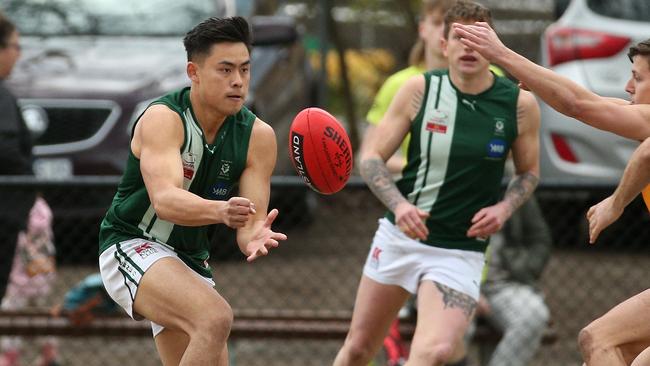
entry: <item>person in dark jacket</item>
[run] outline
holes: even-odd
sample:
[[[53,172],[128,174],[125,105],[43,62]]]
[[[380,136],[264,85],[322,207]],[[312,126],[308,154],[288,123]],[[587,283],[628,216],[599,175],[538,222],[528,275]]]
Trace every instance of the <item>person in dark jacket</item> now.
[[[4,83],[12,71],[14,66],[20,55],[19,33],[15,25],[0,12],[0,175],[33,175],[32,166],[32,143],[30,134],[23,119],[16,99]],[[35,200],[35,194],[30,190],[23,190],[9,189],[5,188],[0,189],[0,243],[2,255],[0,257],[0,298],[4,297],[10,273],[19,231],[25,229],[29,212]]]

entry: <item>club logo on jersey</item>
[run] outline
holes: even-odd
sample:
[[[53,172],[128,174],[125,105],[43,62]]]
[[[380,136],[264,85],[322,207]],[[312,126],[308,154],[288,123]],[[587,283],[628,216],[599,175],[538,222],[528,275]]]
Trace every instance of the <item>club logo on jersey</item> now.
[[[221,160],[221,164],[218,175],[220,178],[229,179],[230,179],[231,166],[232,162],[231,161]]]
[[[499,139],[495,138],[490,140],[487,145],[487,157],[493,159],[501,159],[505,156],[506,150],[506,143],[503,139]]]
[[[494,118],[495,126],[494,134],[500,136],[504,136],[505,134],[505,118],[496,117]]]
[[[182,154],[183,174],[184,178],[190,180],[193,178],[195,171],[195,161],[196,159],[193,153],[189,152],[187,152]]]
[[[448,125],[448,115],[443,111],[436,109],[431,113],[431,117],[427,120],[426,125],[426,130],[433,133],[437,133],[446,134]]]

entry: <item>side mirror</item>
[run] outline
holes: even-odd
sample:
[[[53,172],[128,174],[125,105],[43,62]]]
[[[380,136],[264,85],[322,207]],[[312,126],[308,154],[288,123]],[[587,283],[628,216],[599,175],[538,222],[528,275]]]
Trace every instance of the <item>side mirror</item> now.
[[[250,21],[252,28],[253,42],[253,46],[263,46],[292,43],[296,41],[299,37],[295,22],[292,18],[288,17],[272,16],[255,16],[250,19]]]

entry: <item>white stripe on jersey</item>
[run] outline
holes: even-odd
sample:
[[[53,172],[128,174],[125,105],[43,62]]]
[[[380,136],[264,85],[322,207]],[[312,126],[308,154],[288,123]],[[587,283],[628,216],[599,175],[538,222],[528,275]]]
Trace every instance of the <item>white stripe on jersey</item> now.
[[[204,150],[203,135],[202,131],[193,118],[189,108],[183,113],[185,121],[184,125],[185,131],[185,135],[187,138],[186,145],[181,155],[182,160],[192,161],[194,165],[194,173],[191,178],[184,177],[183,182],[183,189],[188,190],[199,170]],[[147,233],[147,229],[153,219],[155,212],[153,205],[150,205],[138,226],[143,231],[143,235],[148,238],[153,238],[162,243],[166,243],[174,227],[174,223],[157,218],[154,224]]]
[[[421,162],[418,168],[414,189],[408,196],[409,202],[414,202],[419,193],[417,207],[426,212],[430,212],[438,197],[439,191],[443,184],[447,171],[456,118],[457,102],[456,90],[452,87],[447,74],[441,77],[431,76],[430,83],[420,134],[420,158]],[[445,133],[427,131],[427,123],[434,121],[434,117],[440,118],[441,112],[446,116],[444,120]],[[435,107],[439,84],[441,83],[440,99],[438,103],[438,111]]]

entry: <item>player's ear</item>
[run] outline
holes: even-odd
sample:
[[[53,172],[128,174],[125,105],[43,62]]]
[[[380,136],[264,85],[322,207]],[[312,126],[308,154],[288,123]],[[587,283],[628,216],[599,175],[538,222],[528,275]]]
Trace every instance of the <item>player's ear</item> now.
[[[440,41],[440,48],[443,54],[443,56],[447,57],[447,48],[448,42],[444,37],[445,36],[441,37],[439,41]]]
[[[198,74],[198,65],[192,61],[188,61],[186,68],[186,71],[188,76],[192,82],[197,82],[199,81]]]

